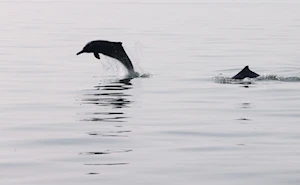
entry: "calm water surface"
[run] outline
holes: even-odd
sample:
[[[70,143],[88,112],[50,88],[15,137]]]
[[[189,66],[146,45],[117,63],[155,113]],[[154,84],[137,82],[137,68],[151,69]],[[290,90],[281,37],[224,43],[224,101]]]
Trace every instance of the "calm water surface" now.
[[[136,1],[132,0],[116,1],[71,0],[59,1],[10,1],[0,0],[0,50],[1,58],[0,79],[1,96],[0,121],[0,184],[11,185],[32,185],[131,184],[207,184],[211,185],[254,184],[300,184],[300,82],[300,21],[299,2],[295,0],[271,0],[239,1],[230,0],[202,1]],[[87,42],[97,39],[121,41],[137,69],[141,73],[152,74],[147,78],[124,80],[127,71],[117,62],[103,56],[99,61],[91,54],[75,55]],[[263,77],[250,83],[227,83],[226,78],[234,75],[247,64]]]

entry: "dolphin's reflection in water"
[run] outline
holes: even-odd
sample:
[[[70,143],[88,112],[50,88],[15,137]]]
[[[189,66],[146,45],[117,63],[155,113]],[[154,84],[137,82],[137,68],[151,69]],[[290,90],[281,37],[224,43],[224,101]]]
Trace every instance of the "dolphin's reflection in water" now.
[[[132,79],[124,79],[116,81],[103,83],[100,83],[91,90],[87,92],[82,100],[82,104],[88,104],[96,106],[96,110],[86,115],[89,116],[81,121],[87,122],[98,123],[104,123],[94,128],[98,130],[88,132],[88,135],[92,137],[119,137],[120,139],[123,137],[128,137],[132,130],[126,129],[126,124],[121,124],[128,121],[128,117],[123,110],[130,108],[131,101],[130,98],[129,90],[133,88],[133,86],[130,81]],[[100,148],[95,151],[83,152],[79,153],[80,155],[89,156],[91,155],[99,157],[105,155],[113,154],[116,155],[120,155],[131,152],[132,150],[127,148],[125,149],[117,149],[114,145],[108,149]],[[122,161],[112,162],[110,161],[106,163],[101,163],[95,162],[83,164],[86,165],[100,166],[115,165],[121,165],[130,164]],[[99,174],[97,173],[91,172],[86,174]]]
[[[81,101],[85,104],[91,104],[102,107],[109,107],[112,109],[107,109],[107,108],[100,112],[93,112],[91,117],[82,121],[89,121],[112,122],[125,122],[127,118],[122,110],[124,108],[128,108],[131,102],[128,98],[132,95],[126,94],[126,90],[132,89],[132,85],[130,82],[131,79],[123,79],[121,80],[115,81],[108,84],[100,84],[96,86],[92,93],[86,94],[87,98],[85,98]]]

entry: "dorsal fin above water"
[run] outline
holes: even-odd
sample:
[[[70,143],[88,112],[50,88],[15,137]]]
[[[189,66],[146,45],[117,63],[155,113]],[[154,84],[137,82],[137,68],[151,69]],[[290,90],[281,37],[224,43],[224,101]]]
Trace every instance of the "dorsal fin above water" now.
[[[249,69],[249,66],[245,66],[239,73],[232,77],[232,79],[238,79],[251,78],[255,78],[259,76],[258,74],[254,72]]]

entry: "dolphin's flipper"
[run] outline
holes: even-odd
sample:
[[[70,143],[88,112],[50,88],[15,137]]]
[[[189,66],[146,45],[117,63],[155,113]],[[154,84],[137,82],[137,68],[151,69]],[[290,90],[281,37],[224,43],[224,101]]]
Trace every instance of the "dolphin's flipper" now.
[[[259,76],[260,75],[250,70],[248,66],[247,66],[243,68],[239,73],[232,77],[232,79],[243,79],[248,77],[249,78],[255,78]]]
[[[94,56],[98,59],[100,59],[99,53],[94,52]]]

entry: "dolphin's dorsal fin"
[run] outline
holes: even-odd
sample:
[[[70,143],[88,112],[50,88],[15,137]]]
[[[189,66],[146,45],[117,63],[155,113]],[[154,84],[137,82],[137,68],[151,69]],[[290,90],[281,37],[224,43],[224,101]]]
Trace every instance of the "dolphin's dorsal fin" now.
[[[233,77],[231,78],[234,79],[243,79],[248,77],[249,78],[255,78],[259,76],[258,74],[250,70],[248,66],[245,67],[237,74]]]
[[[100,57],[98,53],[94,52],[94,56],[98,59],[100,59]]]

